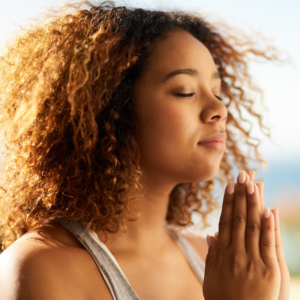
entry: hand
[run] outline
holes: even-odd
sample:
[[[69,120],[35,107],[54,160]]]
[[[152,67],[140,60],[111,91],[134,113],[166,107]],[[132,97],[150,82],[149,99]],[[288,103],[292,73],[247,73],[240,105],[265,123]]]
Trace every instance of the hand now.
[[[213,236],[206,260],[205,276],[203,286],[203,292],[206,300],[231,299],[248,300],[252,299],[259,300],[278,300],[280,289],[280,269],[277,260],[275,246],[275,227],[274,216],[267,207],[265,209],[266,217],[260,218],[261,210],[258,187],[249,180],[246,187],[246,178],[249,178],[244,171],[240,171],[238,183],[230,182],[227,187],[225,192],[222,211],[219,226],[218,242]],[[262,229],[262,236],[259,235]]]
[[[290,282],[290,276],[288,268],[285,260],[280,231],[280,227],[278,209],[274,208],[272,211],[275,221],[275,241],[276,255],[278,263],[280,269],[281,277],[280,291],[278,300],[289,300]],[[264,205],[263,182],[261,182],[256,184],[258,188],[260,197],[261,212],[265,211],[264,210]],[[250,180],[254,182],[255,172],[250,172],[247,176],[246,180]],[[218,236],[218,232],[216,232],[215,235],[216,239]],[[262,212],[261,216],[262,217]]]
[[[278,300],[288,300],[289,298],[290,282],[290,276],[288,268],[285,259],[284,254],[281,237],[280,230],[279,216],[278,212],[278,208],[273,210],[272,209],[273,216],[274,214],[275,224],[275,243],[276,255],[278,263],[280,269],[281,277],[280,291]],[[263,186],[263,183],[259,183],[257,184],[259,191],[261,203],[261,210],[265,209],[264,208]],[[252,182],[254,180],[254,176],[253,175],[253,179]]]

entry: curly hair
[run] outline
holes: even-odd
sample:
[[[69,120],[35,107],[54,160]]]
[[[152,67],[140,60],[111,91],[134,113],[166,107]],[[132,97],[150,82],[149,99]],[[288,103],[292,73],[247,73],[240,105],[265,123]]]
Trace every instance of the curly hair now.
[[[48,14],[37,24],[26,29],[7,44],[7,50],[0,58],[0,142],[4,148],[1,175],[0,228],[4,249],[26,232],[40,224],[46,219],[62,215],[68,219],[86,223],[88,228],[103,233],[105,237],[121,230],[126,231],[126,222],[137,220],[140,211],[132,204],[143,197],[143,188],[139,182],[141,171],[139,167],[139,149],[134,137],[136,118],[133,103],[133,87],[135,82],[146,70],[149,54],[156,38],[169,31],[181,29],[190,33],[208,48],[221,75],[223,97],[228,100],[227,149],[221,161],[219,177],[215,179],[223,182],[233,178],[232,172],[233,164],[249,172],[250,157],[243,154],[241,143],[237,143],[237,132],[245,139],[239,139],[256,153],[252,159],[263,162],[258,151],[259,140],[250,136],[251,129],[246,128],[242,114],[243,109],[257,122],[264,135],[270,136],[268,128],[262,124],[262,116],[254,110],[254,103],[248,91],[256,91],[261,96],[259,89],[252,85],[248,69],[249,60],[255,57],[279,62],[278,53],[272,45],[265,48],[256,48],[254,42],[239,35],[231,35],[226,26],[216,28],[196,14],[147,10],[116,5],[112,2],[92,3],[85,1],[77,5],[68,4],[59,10]],[[191,214],[195,212],[201,213],[203,225],[208,226],[207,215],[219,205],[212,196],[214,180],[206,182],[177,184],[170,194],[166,221],[177,228],[192,225]]]

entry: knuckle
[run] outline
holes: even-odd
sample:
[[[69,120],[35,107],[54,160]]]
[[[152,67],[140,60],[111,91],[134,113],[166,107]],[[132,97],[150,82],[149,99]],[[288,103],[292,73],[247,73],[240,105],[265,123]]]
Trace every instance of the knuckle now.
[[[252,208],[258,208],[259,207],[259,203],[254,199],[249,198],[252,199],[248,201],[248,206]]]
[[[240,197],[244,197],[246,194],[244,190],[242,190],[238,189],[235,194],[236,196]]]
[[[274,231],[274,226],[271,224],[265,224],[264,229],[270,231]]]
[[[231,227],[232,221],[230,218],[225,217],[221,217],[219,223],[219,230],[224,229]]]
[[[213,256],[208,254],[206,257],[206,261],[205,259],[206,263],[207,264],[211,261],[213,260]]]
[[[268,281],[271,281],[278,276],[274,271],[275,270],[267,269],[268,268],[264,269],[262,273],[263,277],[264,278]]]
[[[235,255],[234,257],[233,255],[232,262],[232,270],[234,275],[238,275],[243,268],[244,263],[244,259],[240,256],[239,255]]]
[[[278,241],[278,243],[277,241],[275,245],[276,249],[281,250],[281,249],[283,246],[282,241]]]
[[[246,227],[246,231],[250,233],[256,233],[260,231],[260,224],[258,222],[254,221],[248,221]]]
[[[224,258],[222,254],[220,253],[218,253],[215,258],[216,266],[217,269],[222,269],[223,261],[224,263]]]
[[[224,205],[228,205],[226,206],[230,205],[228,206],[233,206],[234,202],[234,199],[232,197],[226,196],[225,196],[223,201]]]
[[[251,260],[248,264],[247,267],[247,272],[248,274],[252,274],[255,273],[256,269],[256,264],[255,262]]]
[[[269,279],[271,275],[271,271],[267,268],[263,268],[261,274],[262,272],[262,277],[264,278],[268,278]]]
[[[244,224],[246,221],[246,216],[241,214],[237,214],[239,215],[235,215],[233,218],[233,222],[232,220],[233,225],[238,226]]]
[[[279,265],[281,264],[285,264],[286,263],[284,258],[282,257],[277,257],[277,261]]]
[[[274,246],[273,242],[267,239],[262,239],[261,242],[262,246],[269,248],[275,247]]]

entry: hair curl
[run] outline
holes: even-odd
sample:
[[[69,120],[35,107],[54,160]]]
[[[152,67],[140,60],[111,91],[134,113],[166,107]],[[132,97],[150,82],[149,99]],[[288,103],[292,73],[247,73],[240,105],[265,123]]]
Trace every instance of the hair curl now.
[[[62,215],[71,220],[86,222],[91,229],[106,234],[126,230],[126,221],[136,220],[139,214],[132,201],[142,198],[143,188],[139,183],[139,150],[133,135],[136,124],[132,98],[134,81],[144,72],[148,57],[155,39],[167,31],[181,29],[190,33],[207,47],[211,53],[222,78],[222,94],[228,101],[227,148],[220,166],[220,180],[232,179],[231,171],[234,164],[240,168],[249,171],[249,156],[245,156],[237,142],[236,133],[240,133],[246,145],[255,151],[255,160],[263,161],[257,150],[259,140],[255,142],[243,124],[242,110],[246,110],[258,123],[262,132],[269,137],[269,132],[262,122],[262,116],[253,109],[254,102],[245,91],[259,91],[251,85],[248,69],[249,58],[257,57],[278,61],[277,51],[271,46],[265,49],[257,49],[253,41],[232,35],[222,27],[216,28],[197,15],[180,12],[153,11],[122,6],[116,7],[113,2],[103,2],[96,5],[85,1],[81,4],[64,6],[60,11],[49,14],[38,24],[27,29],[7,45],[7,52],[0,57],[0,127],[1,145],[5,147],[1,176],[1,185],[4,192],[0,200],[1,221],[0,226],[4,249],[23,234],[48,218]],[[214,184],[212,180],[207,182],[177,184],[171,193],[166,221],[176,227],[191,225],[191,212],[201,213],[203,224],[207,225],[207,216],[217,205],[211,194]]]

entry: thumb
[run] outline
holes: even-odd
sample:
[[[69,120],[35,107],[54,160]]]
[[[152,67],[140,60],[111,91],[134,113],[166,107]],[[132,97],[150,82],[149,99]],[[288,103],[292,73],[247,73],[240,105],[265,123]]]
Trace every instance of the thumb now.
[[[213,264],[216,251],[216,248],[217,240],[215,237],[207,235],[207,242],[209,249],[208,248],[208,253],[206,257],[205,266],[205,277],[206,277]]]

